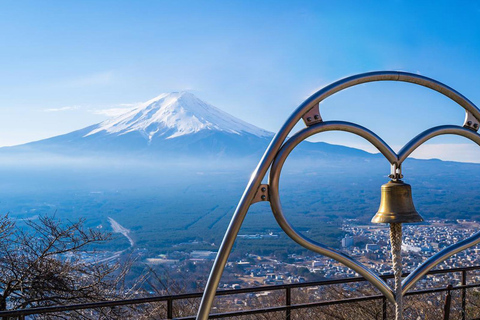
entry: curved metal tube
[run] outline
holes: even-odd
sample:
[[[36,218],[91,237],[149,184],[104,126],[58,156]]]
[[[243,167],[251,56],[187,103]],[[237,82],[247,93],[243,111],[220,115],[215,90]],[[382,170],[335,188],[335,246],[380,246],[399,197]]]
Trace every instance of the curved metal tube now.
[[[404,294],[419,280],[433,268],[451,256],[457,253],[467,249],[479,243],[480,243],[480,231],[470,237],[448,247],[442,250],[427,260],[419,266],[408,276],[402,281],[402,294]]]
[[[207,320],[221,276],[239,230],[242,224],[249,207],[260,184],[284,141],[293,128],[305,113],[309,111],[316,104],[333,94],[349,87],[364,83],[376,81],[398,81],[407,82],[424,86],[436,91],[450,98],[472,114],[476,119],[480,119],[480,112],[475,105],[462,95],[453,89],[435,80],[422,76],[405,72],[381,71],[361,74],[345,78],[323,88],[311,96],[300,105],[292,114],[283,125],[279,131],[274,137],[271,142],[253,173],[239,202],[221,244],[216,258],[210,273],[197,315],[197,319]]]
[[[323,132],[330,131],[342,131],[351,133],[361,137],[368,141],[392,164],[397,163],[398,161],[398,156],[387,143],[372,131],[360,125],[354,123],[342,121],[328,121],[318,123],[306,128],[302,129],[286,141],[275,158],[274,163],[280,157],[280,153],[285,151],[282,149],[289,149],[289,153],[301,142],[313,135]]]
[[[480,135],[472,130],[463,127],[452,125],[444,125],[431,128],[421,133],[414,138],[405,145],[400,151],[398,155],[399,164],[403,163],[405,159],[407,159],[409,155],[421,145],[430,139],[437,136],[441,135],[450,134],[459,135],[467,138],[478,144],[480,147]]]
[[[461,94],[452,88],[440,82],[430,78],[412,73],[391,71],[379,71],[360,74],[345,78],[331,84],[323,88],[312,95],[297,108],[287,122],[292,120],[293,116],[299,114],[295,122],[298,122],[299,118],[314,106],[333,94],[350,87],[360,84],[379,81],[397,81],[410,83],[420,85],[431,89],[438,92],[454,101],[472,114],[476,119],[480,120],[480,110],[469,100]]]
[[[415,269],[402,283],[402,293],[404,294],[430,270],[451,256],[457,253],[480,243],[480,231],[470,237],[448,247],[439,252],[427,260]],[[460,126],[447,125],[443,126],[440,126],[429,129],[419,134],[403,147],[399,153],[399,162],[400,164],[416,149],[421,145],[430,139],[439,135],[450,134],[459,135],[467,138],[474,142],[480,146],[480,135],[473,131]]]
[[[285,160],[293,149],[301,142],[315,133],[334,130],[340,130],[354,133],[366,139],[379,149],[392,164],[398,158],[388,145],[371,131],[358,125],[346,122],[333,121],[331,122],[320,123],[304,129],[293,136],[284,144],[275,158],[270,171],[269,182],[270,187],[269,191],[270,203],[274,216],[278,223],[287,235],[302,246],[310,250],[331,258],[339,262],[352,269],[364,277],[368,281],[380,290],[387,299],[395,304],[395,298],[392,290],[376,273],[354,259],[343,253],[308,238],[298,233],[287,221],[282,208],[279,195],[279,179]]]

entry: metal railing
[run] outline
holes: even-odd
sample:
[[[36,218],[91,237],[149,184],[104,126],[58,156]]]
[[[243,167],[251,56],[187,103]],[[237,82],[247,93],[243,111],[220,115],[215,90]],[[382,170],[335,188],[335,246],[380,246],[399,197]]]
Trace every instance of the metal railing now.
[[[354,277],[340,279],[278,285],[271,285],[249,288],[222,290],[217,291],[216,296],[229,296],[241,294],[275,291],[284,291],[284,305],[276,306],[269,306],[253,309],[209,314],[211,319],[279,312],[285,312],[285,319],[290,320],[292,311],[303,309],[369,301],[378,301],[382,306],[382,320],[387,320],[387,299],[382,295],[372,295],[336,300],[292,304],[292,289],[327,286],[361,282],[367,281],[362,277]],[[174,302],[189,299],[201,299],[203,292],[182,294],[159,296],[122,300],[97,302],[71,305],[52,306],[6,311],[0,311],[0,318],[4,320],[11,320],[15,319],[22,320],[27,316],[89,309],[110,308],[119,306],[136,305],[160,302],[166,303],[166,319],[193,320],[196,316],[174,317]],[[405,294],[409,296],[446,292],[443,315],[445,320],[450,319],[451,299],[451,291],[461,291],[461,319],[466,320],[467,289],[480,288],[480,283],[467,284],[467,276],[469,271],[480,271],[480,266],[444,269],[440,270],[431,270],[428,275],[460,273],[460,285],[449,285],[444,287],[412,291]],[[393,274],[381,276],[384,280],[393,279]],[[479,318],[468,320],[480,320]]]

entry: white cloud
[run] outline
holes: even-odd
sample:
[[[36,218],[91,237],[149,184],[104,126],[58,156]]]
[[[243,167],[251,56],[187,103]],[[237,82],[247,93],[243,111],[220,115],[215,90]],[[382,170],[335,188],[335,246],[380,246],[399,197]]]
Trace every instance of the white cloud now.
[[[469,162],[476,163],[480,163],[480,149],[477,145],[473,144],[427,144],[423,145],[416,150],[412,153],[411,157],[421,159],[430,159],[435,158],[443,160],[452,161]]]
[[[91,110],[91,111],[93,114],[104,115],[108,117],[115,117],[123,114],[135,108],[129,107],[131,108],[111,108],[95,110]]]
[[[67,111],[76,110],[80,108],[80,106],[64,106],[66,107],[54,108],[45,109],[42,111],[47,112],[60,112]]]
[[[131,109],[139,107],[139,106],[144,103],[143,102],[139,102],[135,103],[127,103],[119,104],[120,107],[131,108]]]
[[[139,102],[137,103],[124,103],[114,107],[110,107],[99,109],[90,109],[89,111],[94,114],[107,116],[108,117],[115,117],[126,113],[138,107],[143,103]]]
[[[140,106],[141,102],[136,103],[126,103],[114,105],[99,105],[95,106],[91,105],[90,106],[84,105],[64,106],[66,107],[52,108],[44,109],[43,112],[61,112],[77,110],[82,110],[92,114],[105,116],[110,117],[115,117],[121,115],[130,111]]]
[[[473,142],[471,143],[427,143],[422,145],[411,154],[408,158],[425,159],[439,159],[445,161],[467,162],[472,163],[480,163],[480,148]],[[380,153],[372,144],[359,140],[359,141],[353,139],[349,141],[342,142],[337,139],[331,139],[315,140],[311,141],[323,141],[332,144],[342,145],[363,150],[372,153]],[[395,152],[399,152],[403,147],[403,145],[390,145]]]
[[[473,163],[480,163],[480,149],[476,144],[462,143],[457,144],[451,143],[446,143],[442,144],[424,144],[417,149],[409,156],[410,158],[425,159],[440,159],[446,161],[468,162]],[[378,153],[378,150],[370,144],[353,143],[351,144],[344,144],[348,146],[361,149],[373,153]],[[402,146],[392,146],[392,148],[397,151],[401,149]]]

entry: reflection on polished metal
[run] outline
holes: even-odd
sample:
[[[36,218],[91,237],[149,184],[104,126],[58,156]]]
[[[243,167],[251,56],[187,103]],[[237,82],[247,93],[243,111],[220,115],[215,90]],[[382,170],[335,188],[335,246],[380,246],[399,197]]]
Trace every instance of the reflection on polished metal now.
[[[374,223],[409,223],[422,222],[423,218],[419,215],[414,206],[412,198],[411,186],[400,180],[392,180],[381,186],[381,199],[380,206],[378,211],[371,221]]]
[[[311,135],[327,131],[337,130],[349,132],[360,136],[370,142],[380,151],[394,169],[391,179],[401,179],[400,168],[405,159],[423,143],[436,136],[447,134],[461,135],[480,145],[480,136],[477,132],[480,118],[480,110],[469,100],[453,89],[435,80],[412,73],[388,71],[382,71],[354,75],[331,84],[316,92],[299,106],[287,120],[272,140],[253,173],[238,204],[221,244],[207,283],[197,315],[197,319],[206,320],[209,315],[219,282],[238,233],[249,208],[254,202],[269,201],[275,217],[282,228],[291,238],[301,245],[313,251],[330,257],[350,267],[379,289],[390,302],[395,303],[396,296],[404,294],[431,269],[452,255],[468,248],[480,242],[480,232],[456,244],[444,249],[429,259],[412,272],[403,282],[402,289],[393,291],[380,277],[367,267],[344,254],[307,238],[296,231],[285,219],[278,194],[279,176],[284,162],[294,147]],[[426,87],[438,92],[449,98],[464,108],[467,114],[465,124],[461,126],[455,125],[441,126],[429,129],[415,137],[396,154],[382,139],[368,129],[352,123],[337,121],[324,121],[317,110],[320,103],[330,96],[347,88],[374,81],[397,81],[406,82]],[[302,118],[308,127],[301,130],[286,141],[292,130]],[[260,185],[270,168],[269,186]],[[392,223],[393,226],[402,226],[398,223]],[[398,233],[401,237],[401,227]]]

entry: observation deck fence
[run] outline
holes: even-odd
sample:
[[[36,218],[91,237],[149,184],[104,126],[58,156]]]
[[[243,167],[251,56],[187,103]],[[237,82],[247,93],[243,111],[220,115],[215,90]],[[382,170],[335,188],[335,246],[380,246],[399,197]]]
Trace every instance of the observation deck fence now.
[[[384,320],[391,318],[393,314],[388,314],[387,300],[383,295],[377,294],[341,299],[313,302],[294,303],[293,289],[303,289],[362,282],[366,280],[362,277],[347,278],[310,282],[262,286],[246,288],[223,290],[218,290],[216,294],[219,297],[227,297],[242,294],[254,294],[270,292],[283,292],[283,304],[276,306],[268,306],[243,310],[237,310],[229,312],[211,313],[209,318],[213,319],[239,317],[253,315],[264,315],[281,312],[285,314],[281,318],[288,320],[294,319],[293,312],[297,310],[323,307],[358,303],[365,302],[378,302],[382,311],[378,318]],[[0,319],[5,320],[23,320],[35,315],[55,314],[88,309],[112,308],[120,306],[133,306],[152,303],[163,303],[165,312],[164,319],[195,320],[195,315],[178,317],[175,314],[175,304],[182,300],[195,299],[199,300],[202,296],[203,292],[190,293],[139,298],[123,300],[107,301],[79,304],[50,306],[8,311],[0,311]],[[467,318],[467,295],[468,289],[480,288],[480,282],[467,284],[467,278],[469,272],[480,271],[480,266],[467,267],[432,270],[426,275],[433,275],[460,274],[457,284],[434,288],[409,291],[406,296],[415,296],[425,294],[443,294],[443,320],[450,320],[452,308],[460,311],[460,316],[456,315],[455,319],[470,320],[480,320],[480,316]],[[460,305],[452,306],[452,295],[455,291],[460,293]],[[393,279],[393,275],[389,274],[381,276],[384,280]]]

